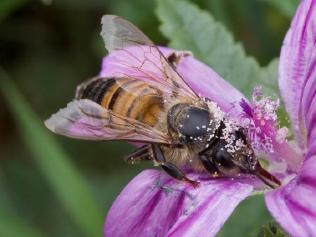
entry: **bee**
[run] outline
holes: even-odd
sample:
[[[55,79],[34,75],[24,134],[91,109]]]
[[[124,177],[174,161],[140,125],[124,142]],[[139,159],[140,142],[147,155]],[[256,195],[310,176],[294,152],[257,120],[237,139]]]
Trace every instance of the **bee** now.
[[[228,118],[215,102],[197,95],[194,91],[183,79],[176,69],[182,55],[172,53],[167,56],[143,33],[131,23],[118,16],[106,15],[102,18],[102,35],[107,49],[110,53],[115,52],[121,64],[113,66],[113,76],[104,77],[100,76],[91,79],[78,86],[74,100],[68,104],[66,108],[60,110],[45,122],[46,126],[55,133],[74,138],[96,140],[121,140],[144,143],[125,159],[130,163],[135,163],[147,160],[153,161],[155,165],[161,166],[163,170],[173,178],[187,182],[195,186],[199,185],[199,180],[191,180],[186,175],[185,168],[188,167],[196,172],[207,172],[213,177],[233,177],[243,174],[255,175],[270,187],[274,188],[280,185],[280,181],[266,170],[262,168],[247,138],[245,130]],[[116,69],[121,66],[122,70]]]

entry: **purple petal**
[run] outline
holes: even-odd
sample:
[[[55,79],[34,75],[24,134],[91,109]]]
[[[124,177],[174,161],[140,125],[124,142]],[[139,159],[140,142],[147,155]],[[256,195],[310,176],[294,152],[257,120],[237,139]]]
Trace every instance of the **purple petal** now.
[[[186,183],[174,180],[165,174],[155,170],[146,170],[133,179],[121,193],[116,200],[108,213],[105,224],[104,236],[110,237],[131,236],[129,237],[150,236],[154,236],[158,237],[165,236],[214,236],[219,230],[236,206],[245,198],[250,195],[253,189],[251,185],[234,181],[230,179],[222,179],[201,181],[199,188],[194,188]],[[192,179],[197,179],[197,174],[188,176]]]
[[[316,128],[316,39],[315,42],[315,47],[311,60],[311,65],[308,72],[307,78],[304,85],[304,93],[302,99],[302,112],[304,116],[305,120],[305,124],[307,132],[307,148],[312,147],[315,143],[315,133],[314,135]],[[315,32],[316,30],[316,19],[315,21]],[[315,8],[315,14],[316,12],[316,6]],[[315,16],[316,18],[316,13]]]
[[[223,110],[232,114],[236,112],[240,113],[242,109],[239,105],[239,101],[246,100],[244,96],[235,88],[223,79],[213,70],[209,67],[203,63],[197,60],[193,56],[188,56],[183,58],[178,65],[177,69],[184,79],[195,91],[217,103],[221,108]]]
[[[315,102],[314,102],[316,86],[315,76],[316,60],[315,54],[316,32],[316,0],[303,0],[300,5],[293,20],[290,28],[283,43],[280,60],[279,77],[279,84],[282,96],[286,106],[287,111],[290,116],[297,141],[303,150],[306,146],[306,131],[308,131],[311,124],[314,124],[308,115],[311,108],[315,108]],[[306,114],[308,114],[307,121],[303,121]]]
[[[310,132],[310,141],[308,151],[305,156],[305,160],[299,175],[292,180],[286,185],[279,189],[266,194],[266,203],[268,208],[277,221],[281,224],[286,231],[293,236],[298,236],[302,237],[307,236],[316,236],[316,203],[315,201],[316,193],[316,128],[315,125]],[[316,118],[315,114],[313,118]]]
[[[177,65],[177,71],[195,92],[214,101],[226,112],[231,112],[232,115],[240,114],[241,110],[239,103],[244,97],[239,91],[224,80],[213,70],[193,57],[180,51],[175,51],[171,49],[160,47],[160,49],[166,57],[174,53],[181,55],[179,63]],[[144,54],[145,50],[140,47],[135,47],[126,51],[122,50],[110,52],[112,53],[104,58],[100,75],[109,77],[116,76],[128,75],[135,78],[144,79],[148,75],[158,78],[163,78],[161,71],[161,64],[158,57],[153,54]],[[146,65],[142,65],[142,71],[130,67],[145,62]]]
[[[312,236],[316,236],[316,204],[315,200],[316,194],[316,177],[315,173],[316,167],[316,149],[314,149],[314,157],[309,158],[304,165],[301,175],[291,180],[288,184],[277,190],[266,194],[266,203],[269,210],[273,216],[290,235],[303,237]]]

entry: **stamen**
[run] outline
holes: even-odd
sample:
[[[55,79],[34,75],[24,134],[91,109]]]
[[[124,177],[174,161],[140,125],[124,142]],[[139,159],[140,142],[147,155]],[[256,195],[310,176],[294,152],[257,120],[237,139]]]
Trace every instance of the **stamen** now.
[[[270,153],[274,152],[273,141],[276,141],[280,143],[284,142],[287,135],[287,128],[282,128],[278,130],[279,125],[278,118],[276,112],[280,104],[279,99],[275,100],[269,97],[263,97],[262,91],[262,87],[256,87],[253,92],[251,105],[244,100],[241,101],[240,104],[244,112],[243,116],[243,127],[247,129],[250,139],[252,147],[256,150],[265,152],[266,153]]]

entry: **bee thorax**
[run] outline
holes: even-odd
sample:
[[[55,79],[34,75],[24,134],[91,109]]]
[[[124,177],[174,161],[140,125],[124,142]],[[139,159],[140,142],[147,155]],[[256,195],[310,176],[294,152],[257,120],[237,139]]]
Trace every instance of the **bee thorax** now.
[[[213,117],[212,112],[208,110],[207,106],[203,107],[199,107],[195,105],[192,105],[184,103],[180,103],[175,105],[169,110],[168,115],[168,126],[170,131],[180,140],[187,144],[190,143],[203,142],[205,143],[213,138],[216,130],[218,127],[218,121]]]

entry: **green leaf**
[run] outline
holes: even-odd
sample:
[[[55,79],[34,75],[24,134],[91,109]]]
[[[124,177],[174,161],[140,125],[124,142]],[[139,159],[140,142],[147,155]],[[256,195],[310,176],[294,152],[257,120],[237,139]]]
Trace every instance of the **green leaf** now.
[[[0,3],[0,22],[4,19],[12,12],[19,8],[21,6],[29,0],[1,0]]]
[[[265,223],[272,218],[271,217],[267,210],[265,206],[263,195],[256,195],[248,198],[244,201],[235,209],[233,213],[229,218],[217,236],[220,237],[229,237],[233,236],[252,237],[258,233],[258,229],[262,228],[262,223]]]
[[[254,81],[250,84],[253,86],[263,86],[264,93],[268,95],[277,96],[279,96],[278,81],[278,69],[279,61],[278,59],[274,59],[270,61],[270,63],[265,67],[260,69],[258,77],[259,77],[259,81]]]
[[[270,64],[266,68],[262,69],[254,58],[247,56],[244,49],[241,44],[235,42],[231,33],[220,23],[215,21],[213,17],[207,12],[200,9],[196,6],[186,1],[178,0],[158,0],[158,7],[156,12],[162,24],[160,28],[163,35],[170,40],[170,47],[183,50],[191,50],[196,57],[210,66],[225,79],[244,93],[245,95],[250,96],[255,85],[262,85],[265,91],[271,95],[278,94],[277,83],[276,63],[275,60]]]
[[[264,225],[261,229],[258,235],[258,237],[288,237],[289,235],[288,236],[275,221],[270,221],[270,222]]]
[[[53,191],[59,199],[72,218],[81,230],[87,236],[100,236],[102,232],[103,216],[100,212],[100,208],[96,203],[86,182],[71,162],[65,153],[48,132],[48,130],[43,126],[43,122],[36,116],[17,89],[12,81],[10,81],[6,73],[0,69],[0,90],[4,96],[20,129],[21,134],[25,142],[32,153],[35,162]]]
[[[27,237],[42,237],[46,236],[34,227],[30,226],[29,221],[22,218],[17,214],[13,204],[4,187],[3,180],[4,179],[1,167],[0,170],[0,237],[22,237],[20,236]]]
[[[23,222],[21,218],[17,217],[14,217],[7,213],[3,212],[3,210],[0,210],[0,237],[43,237],[47,235],[45,235],[36,229],[31,226],[30,226]]]
[[[292,18],[295,13],[295,11],[300,1],[301,0],[261,0],[265,2],[266,2],[276,8],[284,15],[290,18]]]

